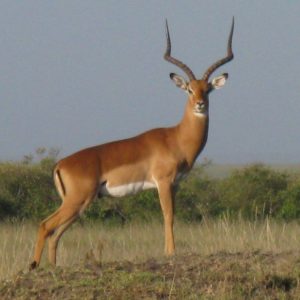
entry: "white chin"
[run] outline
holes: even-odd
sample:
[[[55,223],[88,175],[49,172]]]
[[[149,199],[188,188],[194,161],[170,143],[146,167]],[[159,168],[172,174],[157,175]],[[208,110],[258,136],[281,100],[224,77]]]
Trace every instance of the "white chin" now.
[[[207,112],[194,112],[194,115],[197,117],[201,117],[199,118],[203,117],[206,117],[207,116]]]

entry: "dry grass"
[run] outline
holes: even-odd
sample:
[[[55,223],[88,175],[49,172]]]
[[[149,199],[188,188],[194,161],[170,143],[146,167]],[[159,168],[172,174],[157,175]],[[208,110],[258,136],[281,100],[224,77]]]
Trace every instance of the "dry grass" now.
[[[217,221],[206,220],[200,224],[189,224],[175,223],[176,250],[179,255],[190,253],[195,253],[203,255],[210,255],[223,251],[231,253],[254,251],[259,250],[265,252],[279,253],[289,251],[298,251],[300,247],[300,225],[296,223],[279,223],[268,219],[263,222],[251,222],[240,220],[233,222],[225,218]],[[128,260],[135,262],[141,262],[151,258],[159,259],[163,258],[163,231],[162,224],[155,222],[148,224],[130,224],[123,227],[108,227],[98,224],[91,224],[87,225],[75,224],[63,237],[60,244],[58,254],[58,266],[72,266],[77,264],[93,253],[96,259],[103,262]],[[36,236],[37,226],[29,223],[15,224],[1,223],[0,228],[1,243],[0,248],[0,280],[9,278],[18,271],[26,269],[31,259]],[[47,249],[45,249],[42,265],[47,264]]]

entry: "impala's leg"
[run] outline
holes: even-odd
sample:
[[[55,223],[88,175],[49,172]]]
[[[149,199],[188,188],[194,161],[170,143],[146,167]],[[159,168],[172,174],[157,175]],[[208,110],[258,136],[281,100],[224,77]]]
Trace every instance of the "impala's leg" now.
[[[53,235],[50,236],[48,240],[48,250],[49,262],[53,265],[55,266],[56,264],[56,254],[58,243],[60,239],[63,234],[72,224],[76,219],[77,219],[78,215],[77,213],[76,215],[72,217],[64,223],[57,228]]]
[[[172,185],[168,182],[162,182],[158,184],[158,191],[162,210],[164,219],[165,235],[165,254],[169,256],[174,254],[175,250],[174,240],[173,227],[173,194]]]
[[[81,214],[94,198],[94,195],[90,197],[80,206],[80,208],[77,213],[68,219],[66,219],[64,223],[61,223],[61,224],[49,238],[48,241],[48,251],[49,261],[52,265],[56,265],[56,253],[59,241],[65,231],[72,225],[79,215],[80,214]]]
[[[33,269],[39,265],[42,253],[46,239],[50,236],[53,235],[58,227],[70,221],[70,220],[74,221],[78,215],[80,211],[81,206],[78,205],[74,206],[68,205],[64,202],[58,210],[43,221],[41,223],[39,227],[36,245],[34,255],[34,259],[30,266],[30,269]]]

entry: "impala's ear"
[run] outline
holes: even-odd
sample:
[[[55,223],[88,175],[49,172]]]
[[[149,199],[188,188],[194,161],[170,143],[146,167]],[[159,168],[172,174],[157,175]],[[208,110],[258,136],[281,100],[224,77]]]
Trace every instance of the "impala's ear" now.
[[[174,73],[170,73],[170,77],[172,81],[176,84],[176,86],[184,90],[185,92],[187,89],[187,83],[184,78]]]
[[[212,89],[218,89],[222,88],[225,84],[228,77],[228,73],[225,73],[220,76],[216,77],[212,79],[211,84]]]

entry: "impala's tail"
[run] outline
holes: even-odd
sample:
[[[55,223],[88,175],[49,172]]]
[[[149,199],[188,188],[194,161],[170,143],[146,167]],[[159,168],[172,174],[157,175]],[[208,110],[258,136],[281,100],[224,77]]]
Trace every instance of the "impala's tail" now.
[[[66,194],[66,190],[61,174],[59,169],[57,168],[55,168],[54,173],[54,179],[55,185],[62,199]]]

